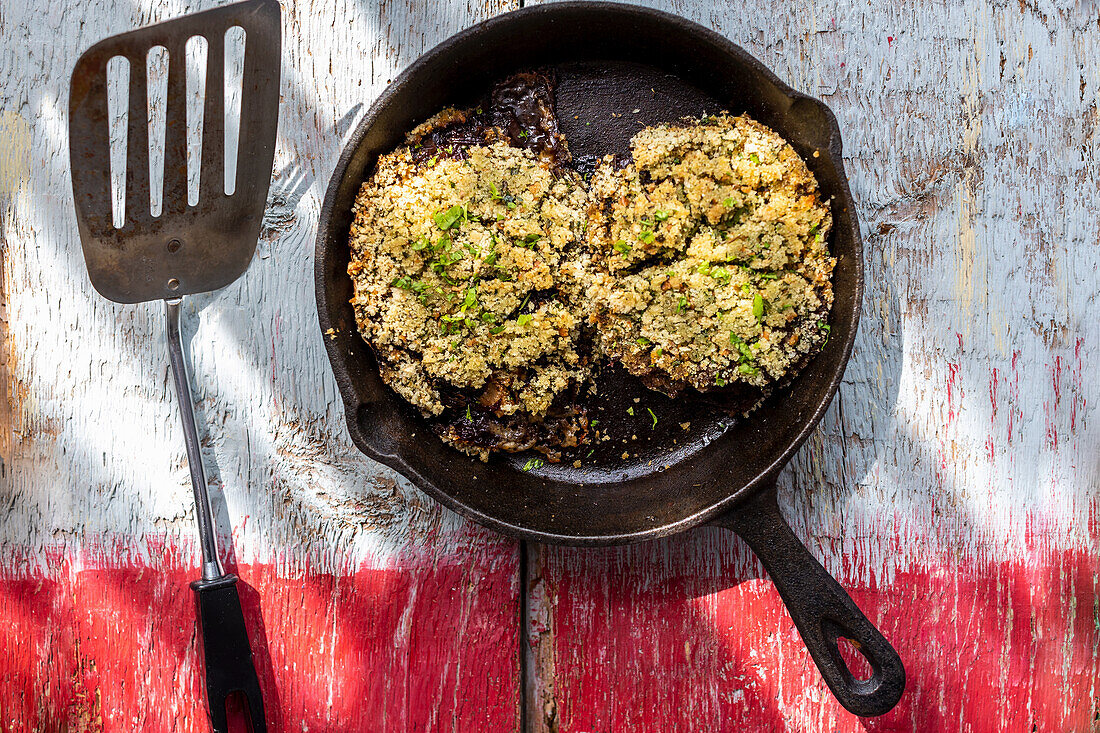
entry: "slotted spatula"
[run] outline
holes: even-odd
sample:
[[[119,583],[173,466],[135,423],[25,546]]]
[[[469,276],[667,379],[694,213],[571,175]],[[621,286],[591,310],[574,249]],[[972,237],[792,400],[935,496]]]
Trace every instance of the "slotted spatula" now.
[[[165,299],[168,348],[184,430],[202,554],[202,578],[193,582],[202,636],[209,712],[214,731],[228,731],[226,700],[234,693],[243,694],[254,731],[266,731],[263,704],[234,575],[224,572],[219,558],[180,334],[180,304],[183,296],[223,288],[245,272],[255,251],[270,182],[278,115],[281,43],[280,5],[274,0],[249,0],[120,34],[95,44],[80,57],[72,74],[70,93],[70,154],[76,212],[84,256],[93,287],[103,296],[123,304]],[[116,56],[129,61],[128,114],[123,224],[116,228],[112,211],[107,63]],[[168,51],[162,207],[158,216],[152,216],[148,131],[149,114],[146,69],[148,53],[159,45]],[[195,35],[207,39],[206,81],[197,205],[188,204],[186,44]],[[225,32],[239,26],[244,31],[245,49],[234,193],[224,193],[225,159]]]

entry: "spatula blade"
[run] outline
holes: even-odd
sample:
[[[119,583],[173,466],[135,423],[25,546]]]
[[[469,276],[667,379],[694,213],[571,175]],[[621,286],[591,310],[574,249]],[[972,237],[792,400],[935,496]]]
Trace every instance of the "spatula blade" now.
[[[132,303],[209,291],[224,287],[244,273],[254,254],[270,182],[278,117],[281,46],[280,6],[273,0],[249,0],[120,34],[95,44],[80,57],[72,74],[70,92],[70,150],[75,206],[83,252],[92,284],[102,295],[117,302]],[[113,222],[110,162],[110,119],[107,100],[107,63],[116,56],[126,58],[130,68],[125,222],[117,229]],[[149,213],[150,183],[145,83],[147,55],[157,45],[168,49],[168,77],[162,206],[158,217]],[[207,39],[206,94],[197,205],[188,205],[186,155],[185,45],[194,35]],[[235,191],[224,194],[223,88],[225,32],[237,25],[245,31],[245,46]]]

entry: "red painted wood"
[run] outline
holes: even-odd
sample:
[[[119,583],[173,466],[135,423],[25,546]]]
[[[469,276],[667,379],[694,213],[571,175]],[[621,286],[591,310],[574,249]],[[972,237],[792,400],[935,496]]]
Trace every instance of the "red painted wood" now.
[[[444,551],[430,546],[385,568],[358,567],[336,574],[304,569],[290,573],[268,564],[239,567],[247,619],[252,633],[271,731],[330,731],[515,730],[518,722],[518,600],[516,544],[483,535],[472,549]],[[0,731],[207,731],[190,582],[198,574],[169,547],[154,561],[78,569],[76,558],[62,554],[51,557],[47,571],[28,571],[25,563],[4,562],[6,579],[0,581],[0,642],[5,663],[0,695]]]
[[[856,584],[842,579],[854,598],[897,648],[909,672],[907,691],[896,710],[879,719],[859,719],[844,711],[829,694],[770,581],[737,539],[715,535],[671,539],[648,546],[593,552],[562,548],[547,549],[542,560],[543,581],[552,606],[553,634],[532,636],[534,644],[551,644],[555,717],[561,733],[588,731],[897,731],[990,733],[1100,730],[1100,605],[1097,557],[1077,552],[1049,552],[1013,562],[914,564],[885,583]]]

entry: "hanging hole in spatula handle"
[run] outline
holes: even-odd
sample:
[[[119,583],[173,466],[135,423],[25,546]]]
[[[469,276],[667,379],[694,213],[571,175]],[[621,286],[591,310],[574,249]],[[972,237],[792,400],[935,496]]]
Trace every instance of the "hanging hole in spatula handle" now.
[[[735,532],[745,540],[760,559],[771,577],[823,678],[839,702],[857,716],[878,716],[886,713],[897,704],[905,688],[905,671],[899,655],[840,586],[795,536],[779,510],[774,487],[766,487],[713,522]],[[841,644],[865,659],[871,673],[859,669],[855,675],[842,654]]]

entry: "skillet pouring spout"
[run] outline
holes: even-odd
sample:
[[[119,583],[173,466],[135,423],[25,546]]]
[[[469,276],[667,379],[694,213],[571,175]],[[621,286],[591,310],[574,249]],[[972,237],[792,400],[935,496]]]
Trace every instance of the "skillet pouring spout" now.
[[[863,717],[884,715],[896,705],[904,690],[906,678],[905,669],[897,652],[868,619],[839,584],[810,553],[794,534],[780,512],[774,481],[770,487],[751,496],[734,510],[710,522],[735,532],[748,544],[766,568],[823,678],[839,702],[852,713]],[[847,639],[871,665],[871,676],[865,679],[856,678],[839,652],[841,639]]]

